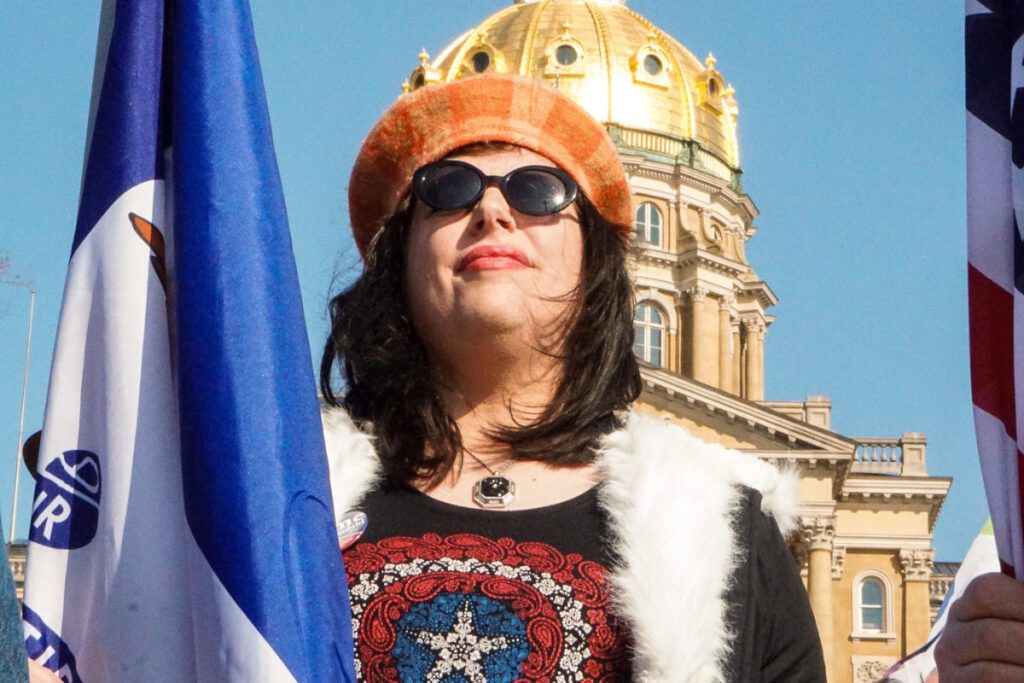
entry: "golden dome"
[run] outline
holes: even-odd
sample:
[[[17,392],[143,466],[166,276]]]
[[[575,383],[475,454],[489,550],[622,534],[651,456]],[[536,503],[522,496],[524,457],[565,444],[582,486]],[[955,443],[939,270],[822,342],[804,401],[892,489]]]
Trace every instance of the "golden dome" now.
[[[606,126],[621,150],[679,162],[738,184],[739,154],[736,127],[737,107],[731,87],[727,87],[710,54],[703,64],[679,42],[624,5],[626,0],[515,0],[513,4],[491,16],[447,46],[432,61],[425,52],[420,54],[420,63],[403,87],[407,90],[491,71],[519,74],[546,80],[574,99]]]

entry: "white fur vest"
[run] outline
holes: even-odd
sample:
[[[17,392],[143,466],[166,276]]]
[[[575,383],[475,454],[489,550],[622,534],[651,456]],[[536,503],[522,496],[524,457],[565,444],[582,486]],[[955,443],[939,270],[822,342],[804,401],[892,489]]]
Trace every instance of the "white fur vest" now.
[[[620,564],[612,569],[610,579],[617,611],[629,626],[634,640],[634,668],[637,680],[714,683],[725,680],[724,667],[731,650],[724,596],[740,550],[734,542],[733,515],[741,501],[741,485],[761,492],[763,511],[773,516],[784,535],[795,527],[797,513],[796,474],[781,471],[753,456],[701,441],[669,422],[632,413],[625,427],[604,438],[596,462],[602,474],[599,499],[607,515]],[[376,483],[381,471],[370,437],[357,430],[345,413],[334,409],[323,416],[335,511],[338,517],[357,507],[364,494]]]

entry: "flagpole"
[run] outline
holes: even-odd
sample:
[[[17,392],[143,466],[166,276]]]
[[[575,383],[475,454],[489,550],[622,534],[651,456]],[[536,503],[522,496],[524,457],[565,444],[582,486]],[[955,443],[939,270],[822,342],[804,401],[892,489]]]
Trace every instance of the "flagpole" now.
[[[34,304],[36,293],[35,289],[30,289],[30,305],[23,374],[23,385],[21,399],[19,419],[18,438],[15,453],[15,473],[12,500],[12,508],[9,537],[9,543],[13,544],[15,540],[15,531],[20,480],[22,442],[24,430],[24,423],[27,399],[27,390],[29,374],[31,341],[32,340],[34,313]],[[6,284],[29,287],[28,283],[15,280],[11,281],[0,281],[0,284]]]

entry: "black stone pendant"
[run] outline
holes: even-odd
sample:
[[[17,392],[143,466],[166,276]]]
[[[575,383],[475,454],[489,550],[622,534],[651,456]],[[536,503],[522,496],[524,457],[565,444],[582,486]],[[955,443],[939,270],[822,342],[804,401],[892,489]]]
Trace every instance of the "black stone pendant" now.
[[[474,501],[480,506],[488,508],[503,508],[510,504],[515,498],[515,483],[502,475],[484,477],[474,485],[473,494]]]

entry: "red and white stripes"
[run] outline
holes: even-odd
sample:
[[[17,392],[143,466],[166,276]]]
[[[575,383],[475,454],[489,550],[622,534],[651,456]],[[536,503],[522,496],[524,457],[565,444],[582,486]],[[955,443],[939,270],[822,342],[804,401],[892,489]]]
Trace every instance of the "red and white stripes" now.
[[[972,386],[976,432],[982,471],[1001,560],[1005,572],[1024,579],[1024,532],[1021,517],[1021,473],[1024,430],[1024,294],[1018,289],[1015,273],[1021,269],[1021,242],[1016,215],[1024,215],[1024,197],[1016,187],[1023,181],[1013,159],[1015,129],[1012,112],[1017,83],[1024,78],[1018,36],[1013,35],[1013,4],[1002,0],[968,0],[966,23],[968,273]]]

